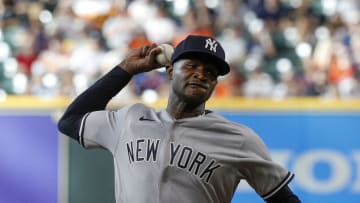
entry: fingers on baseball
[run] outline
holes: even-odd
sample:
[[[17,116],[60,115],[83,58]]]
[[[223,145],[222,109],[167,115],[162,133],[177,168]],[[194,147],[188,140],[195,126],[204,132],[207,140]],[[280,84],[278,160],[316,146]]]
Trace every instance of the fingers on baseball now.
[[[149,47],[150,46],[146,45],[142,47],[141,52],[141,56],[147,56],[149,51]]]
[[[156,56],[162,52],[162,49],[159,47],[155,47],[151,50],[150,55],[151,59],[154,59],[156,63],[155,57],[156,59]]]
[[[149,56],[154,49],[155,48],[158,46],[156,44],[152,44],[150,45],[146,45],[142,47],[141,55],[144,56]]]

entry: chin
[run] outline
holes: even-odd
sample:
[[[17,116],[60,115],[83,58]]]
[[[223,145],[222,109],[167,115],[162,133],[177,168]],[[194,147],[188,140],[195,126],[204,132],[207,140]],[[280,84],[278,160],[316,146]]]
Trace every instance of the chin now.
[[[185,95],[185,101],[189,103],[200,104],[206,102],[209,98],[211,96],[207,95],[198,95],[193,94],[189,95]]]

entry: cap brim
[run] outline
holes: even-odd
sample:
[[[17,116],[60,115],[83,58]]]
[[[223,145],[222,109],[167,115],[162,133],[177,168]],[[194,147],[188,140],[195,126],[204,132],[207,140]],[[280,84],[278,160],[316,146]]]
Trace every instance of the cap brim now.
[[[184,52],[179,55],[174,57],[171,62],[172,64],[176,62],[177,60],[182,59],[189,57],[200,57],[205,59],[203,60],[206,60],[211,61],[215,63],[217,68],[219,71],[219,75],[225,75],[230,72],[230,67],[228,63],[222,59],[215,55],[208,53],[204,52],[200,52],[197,50],[194,51],[190,50],[185,52]]]

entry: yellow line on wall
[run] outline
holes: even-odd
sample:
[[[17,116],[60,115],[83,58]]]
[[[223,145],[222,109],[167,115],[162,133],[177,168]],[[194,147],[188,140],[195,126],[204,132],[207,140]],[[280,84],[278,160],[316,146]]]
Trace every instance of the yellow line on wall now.
[[[218,98],[214,98],[208,101],[206,107],[208,109],[231,110],[316,110],[335,111],[339,110],[354,111],[360,111],[360,99],[346,99],[348,100],[334,99],[310,98],[306,97],[300,98],[290,98],[282,100],[266,99],[261,99],[259,98],[253,99],[237,97],[236,98],[226,99]],[[149,105],[151,105],[156,108],[161,108],[167,104],[165,99]]]
[[[69,99],[66,97],[44,97],[24,96],[7,96],[5,100],[0,100],[0,109],[40,109],[38,110],[46,109],[65,108],[69,103]]]
[[[307,97],[301,98],[291,98],[282,100],[264,99],[253,99],[238,97],[234,98],[213,98],[208,101],[206,106],[208,109],[229,110],[322,110],[331,111],[333,110],[360,111],[360,99],[334,99],[312,98]],[[66,108],[72,99],[65,97],[56,97],[52,98],[25,96],[9,96],[4,100],[0,100],[0,109],[57,109]],[[147,104],[153,107],[159,109],[166,107],[167,103],[167,98],[163,98],[154,103],[149,103]],[[133,101],[120,102],[111,102],[111,108],[117,108],[126,104],[137,102],[142,102],[139,100],[131,100]]]

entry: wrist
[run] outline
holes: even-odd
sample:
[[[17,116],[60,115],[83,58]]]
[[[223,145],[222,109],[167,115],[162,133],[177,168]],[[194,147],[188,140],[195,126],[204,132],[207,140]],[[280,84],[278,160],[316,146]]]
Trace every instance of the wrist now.
[[[113,69],[113,71],[117,72],[115,73],[116,75],[120,74],[124,76],[132,77],[134,74],[130,72],[121,66],[121,64],[116,65]],[[123,75],[124,74],[126,75]]]
[[[122,61],[119,65],[118,63],[117,67],[120,68],[131,75],[135,75],[138,73],[132,69],[134,68],[131,68],[129,64],[124,60],[125,61]]]

